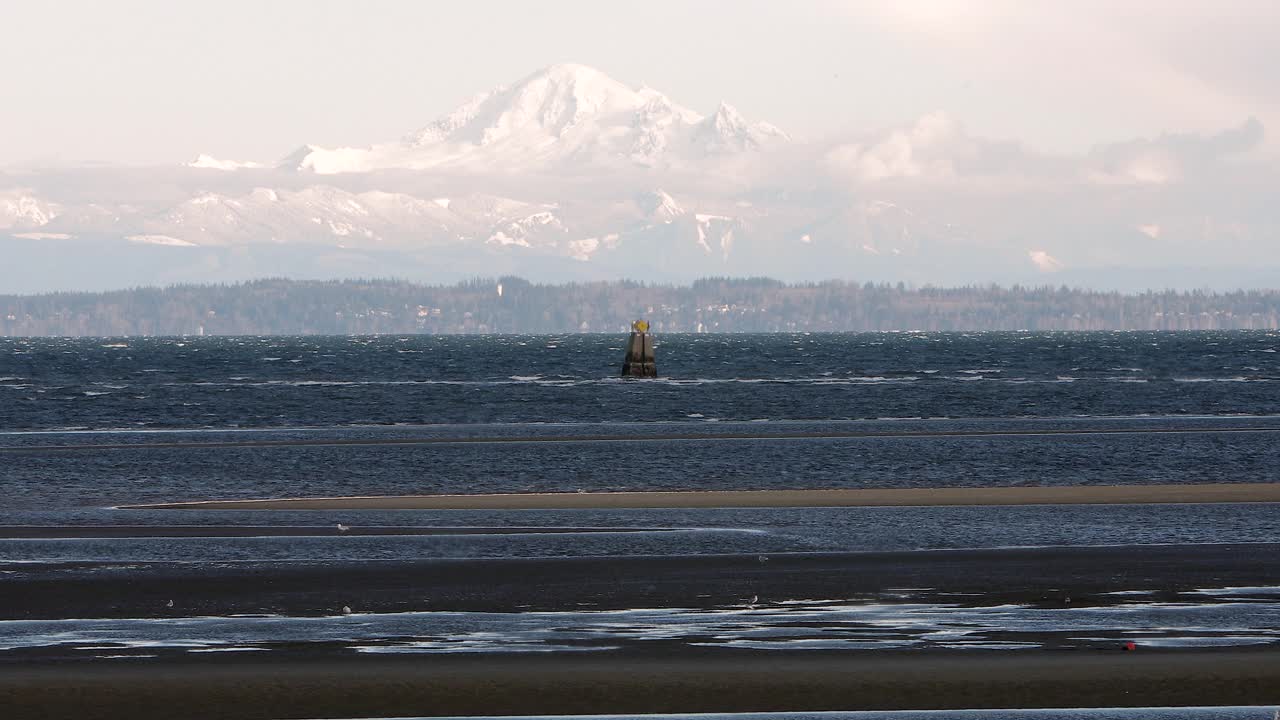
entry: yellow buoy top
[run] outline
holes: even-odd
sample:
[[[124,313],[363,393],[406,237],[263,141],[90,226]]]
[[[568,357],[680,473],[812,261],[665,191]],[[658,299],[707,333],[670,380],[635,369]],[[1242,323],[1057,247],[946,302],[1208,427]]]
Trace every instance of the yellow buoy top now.
[[[649,329],[649,322],[646,320],[640,319],[633,322],[632,328],[634,332],[641,333],[646,333]]]

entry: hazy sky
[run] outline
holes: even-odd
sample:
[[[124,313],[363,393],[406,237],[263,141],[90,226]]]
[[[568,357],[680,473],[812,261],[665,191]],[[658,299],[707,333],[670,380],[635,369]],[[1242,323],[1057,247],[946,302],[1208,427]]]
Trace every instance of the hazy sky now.
[[[224,0],[196,3],[161,0],[46,0],[0,3],[0,60],[6,70],[0,124],[0,167],[84,163],[179,163],[205,152],[224,158],[274,160],[301,144],[357,145],[397,138],[476,94],[560,61],[592,65],[628,84],[646,84],[703,113],[727,99],[751,119],[767,120],[799,136],[817,137],[907,123],[928,112],[944,110],[978,135],[1020,141],[1051,152],[1076,152],[1098,143],[1187,131],[1212,133],[1255,116],[1268,131],[1267,146],[1274,151],[1280,120],[1280,72],[1274,62],[1280,3],[1270,0],[985,0],[802,1],[686,0],[524,2],[377,0]]]

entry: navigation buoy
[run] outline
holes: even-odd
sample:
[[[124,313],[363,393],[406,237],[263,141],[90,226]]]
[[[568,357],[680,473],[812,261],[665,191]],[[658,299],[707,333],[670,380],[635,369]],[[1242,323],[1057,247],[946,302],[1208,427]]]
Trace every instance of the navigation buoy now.
[[[632,325],[632,329],[628,342],[626,355],[622,369],[622,377],[657,378],[653,339],[648,333],[649,327],[648,321],[641,319],[635,321]]]

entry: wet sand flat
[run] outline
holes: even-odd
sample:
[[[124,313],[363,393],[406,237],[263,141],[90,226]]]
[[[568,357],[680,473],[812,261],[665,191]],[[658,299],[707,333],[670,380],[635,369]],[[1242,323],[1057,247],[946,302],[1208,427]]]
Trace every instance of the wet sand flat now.
[[[346,604],[362,612],[464,611],[505,612],[737,606],[756,594],[764,602],[875,597],[909,587],[925,601],[954,602],[963,597],[984,604],[1044,604],[1060,607],[1067,594],[1076,603],[1120,603],[1124,598],[1106,593],[1129,591],[1171,592],[1218,587],[1272,586],[1280,582],[1280,544],[1213,544],[786,554],[443,559],[243,564],[101,563],[25,563],[0,576],[0,619],[130,618],[269,613],[318,616],[333,615]]]
[[[509,527],[443,526],[426,527],[410,526],[348,526],[328,525],[324,526],[246,525],[71,525],[49,526],[22,525],[6,526],[0,525],[0,539],[210,538],[301,537],[360,536],[447,536],[472,535],[551,534],[665,532],[667,528],[544,527],[513,526]]]
[[[135,660],[84,664],[34,662],[0,672],[0,705],[24,718],[173,718],[256,718],[786,711],[889,709],[1262,705],[1280,702],[1280,652],[1214,650],[1170,653],[1102,651],[1022,653],[950,652],[829,653],[825,652],[755,653],[709,652],[686,655],[486,655],[421,657],[223,658],[180,661]]]
[[[372,496],[221,500],[121,506],[126,509],[270,510],[561,509],[728,508],[1003,505],[1078,504],[1217,503],[1257,503],[1280,502],[1280,483],[1162,484],[1111,486],[1093,486],[855,489],[569,493]]]

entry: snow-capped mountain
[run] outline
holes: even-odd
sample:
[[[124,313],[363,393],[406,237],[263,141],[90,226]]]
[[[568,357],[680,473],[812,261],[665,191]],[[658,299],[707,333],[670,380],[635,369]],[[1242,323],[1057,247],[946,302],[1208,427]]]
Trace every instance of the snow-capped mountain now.
[[[676,104],[654,89],[629,87],[590,67],[565,63],[540,70],[518,82],[481,95],[399,141],[370,146],[328,149],[307,145],[284,158],[282,167],[324,174],[359,172],[395,168],[425,170],[454,169],[509,172],[550,171],[596,166],[625,165],[661,168],[711,169],[722,157],[765,150],[789,142],[786,134],[769,123],[749,123],[732,107],[724,103],[709,117]]]
[[[139,232],[131,238],[144,237],[157,244],[210,247],[293,243],[353,249],[393,248],[415,249],[468,243],[545,249],[569,255],[568,229],[557,215],[557,206],[473,193],[460,197],[419,198],[407,194],[378,191],[353,192],[336,187],[321,185],[290,191],[258,187],[243,195],[205,193],[191,198],[162,213],[142,219]]]
[[[375,244],[383,242],[386,236],[413,228],[425,234],[448,230],[448,210],[430,202],[400,194],[380,192],[354,193],[331,187],[318,186],[295,191],[255,188],[246,194],[233,196],[215,193],[204,193],[191,198],[161,214],[144,220],[143,229],[147,235],[170,237],[191,245],[206,246],[233,245],[258,242],[278,243],[291,242],[340,244],[345,241]]]
[[[638,204],[647,219],[654,223],[668,224],[685,215],[685,211],[675,199],[663,190],[659,189],[641,195],[638,200]]]
[[[0,229],[31,229],[43,227],[57,216],[59,210],[51,204],[42,200],[28,191],[17,189],[7,191],[0,191]]]
[[[202,154],[184,166],[0,174],[0,290],[101,287],[154,283],[238,280],[259,277],[399,277],[438,282],[513,273],[539,280],[627,278],[649,281],[685,281],[713,275],[764,275],[788,279],[848,278],[926,283],[1065,282],[1099,268],[1201,265],[1270,253],[1280,226],[1271,197],[1274,169],[1223,164],[1215,158],[1261,135],[1256,121],[1215,136],[1180,135],[1114,145],[1077,158],[1038,155],[1018,145],[975,138],[954,118],[934,112],[906,125],[818,142],[798,142],[768,123],[749,121],[726,103],[705,116],[650,88],[629,86],[583,65],[557,65],[485,94],[394,142],[333,150],[305,144],[279,163],[229,161]],[[1188,205],[1180,185],[1207,167],[1239,184]],[[1159,182],[1095,169],[1140,167],[1157,155],[1178,166]],[[30,267],[57,267],[56,285],[27,285]],[[1241,202],[1238,187],[1254,192],[1252,204]]]

